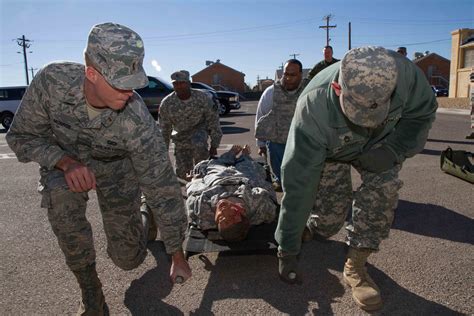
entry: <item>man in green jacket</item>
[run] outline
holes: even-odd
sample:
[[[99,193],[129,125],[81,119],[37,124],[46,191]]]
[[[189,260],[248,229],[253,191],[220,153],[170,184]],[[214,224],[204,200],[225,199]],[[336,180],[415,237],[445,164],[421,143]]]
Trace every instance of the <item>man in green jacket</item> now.
[[[352,218],[347,226],[348,257],[344,267],[344,279],[351,287],[354,300],[364,310],[376,310],[382,306],[380,291],[366,271],[365,266],[368,256],[378,250],[381,240],[388,237],[398,200],[398,190],[403,186],[398,174],[405,159],[413,156],[423,149],[437,108],[436,99],[422,72],[410,61],[398,53],[379,47],[363,47],[349,51],[342,60],[321,72],[317,79],[311,82],[299,98],[289,134],[282,167],[284,195],[275,236],[278,243],[279,273],[284,281],[293,283],[299,280],[297,259],[303,239],[316,236],[327,238],[337,233],[343,225],[348,211],[352,206]],[[361,174],[362,185],[353,194],[351,180],[351,165]]]

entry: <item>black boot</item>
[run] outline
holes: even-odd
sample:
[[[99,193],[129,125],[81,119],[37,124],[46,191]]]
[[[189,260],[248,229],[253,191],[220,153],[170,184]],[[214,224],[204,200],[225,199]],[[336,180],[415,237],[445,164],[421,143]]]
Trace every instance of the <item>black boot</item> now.
[[[72,270],[80,286],[81,290],[82,298],[77,315],[84,316],[108,316],[109,312],[102,290],[102,285],[98,277],[95,267],[95,263],[84,268],[77,270]]]
[[[154,241],[157,237],[157,228],[156,223],[154,219],[153,213],[146,203],[144,198],[142,196],[142,203],[140,209],[140,211],[142,215],[142,220],[144,228],[144,230],[147,235],[147,240],[150,241]]]

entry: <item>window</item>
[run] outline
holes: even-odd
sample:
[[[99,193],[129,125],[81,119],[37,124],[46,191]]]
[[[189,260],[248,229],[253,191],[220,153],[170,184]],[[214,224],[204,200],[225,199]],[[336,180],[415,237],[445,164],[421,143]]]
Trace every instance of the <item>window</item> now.
[[[462,68],[469,68],[474,67],[474,48],[469,48],[464,50],[464,62],[462,66]]]

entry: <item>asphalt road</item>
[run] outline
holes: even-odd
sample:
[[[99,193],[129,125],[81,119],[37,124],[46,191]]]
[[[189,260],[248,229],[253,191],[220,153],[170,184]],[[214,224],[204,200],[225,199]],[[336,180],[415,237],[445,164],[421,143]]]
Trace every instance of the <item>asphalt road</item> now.
[[[92,223],[96,245],[98,272],[103,284],[107,301],[112,315],[239,315],[244,314],[259,315],[302,314],[335,315],[365,314],[352,302],[350,290],[343,285],[341,276],[345,252],[343,231],[326,242],[313,241],[304,245],[300,262],[304,275],[304,284],[296,286],[286,285],[279,280],[277,274],[277,261],[273,253],[254,253],[239,255],[212,253],[189,257],[194,276],[184,284],[172,286],[168,279],[169,263],[160,241],[149,243],[149,255],[139,268],[127,272],[115,267],[106,254],[105,240],[95,195],[91,193],[87,215]],[[443,315],[474,314],[474,284],[473,280],[474,256],[474,186],[439,170],[439,153],[448,146],[474,151],[473,142],[464,139],[469,130],[469,116],[439,113],[424,151],[404,164],[401,177],[405,184],[400,193],[400,200],[390,238],[382,243],[380,251],[369,258],[369,272],[381,288],[385,305],[378,315]],[[73,276],[68,270],[48,222],[45,210],[40,208],[40,197],[36,190],[39,169],[35,163],[19,164],[5,142],[5,131],[0,129],[0,275],[0,315],[55,315],[74,314],[78,308],[79,289]],[[220,153],[234,143],[255,145],[252,135],[256,102],[244,102],[242,108],[221,119],[224,136]]]

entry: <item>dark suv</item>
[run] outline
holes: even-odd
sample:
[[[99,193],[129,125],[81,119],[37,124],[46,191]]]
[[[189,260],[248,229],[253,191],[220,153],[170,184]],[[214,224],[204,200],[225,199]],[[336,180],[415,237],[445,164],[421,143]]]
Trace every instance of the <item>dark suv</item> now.
[[[149,82],[148,86],[137,90],[136,91],[142,98],[146,105],[151,115],[157,120],[159,107],[162,100],[165,97],[169,94],[174,91],[173,86],[169,83],[159,78],[155,77],[148,76]]]
[[[216,91],[215,89],[208,85],[200,82],[192,82],[191,87],[196,89],[207,90],[216,93],[217,97],[220,102],[225,108],[224,113],[222,114],[227,114],[229,113],[231,109],[240,109],[240,107],[239,94],[235,92],[229,91]]]
[[[436,85],[432,85],[431,87],[433,91],[437,97],[446,96],[448,96],[449,92],[448,89],[442,86]]]

